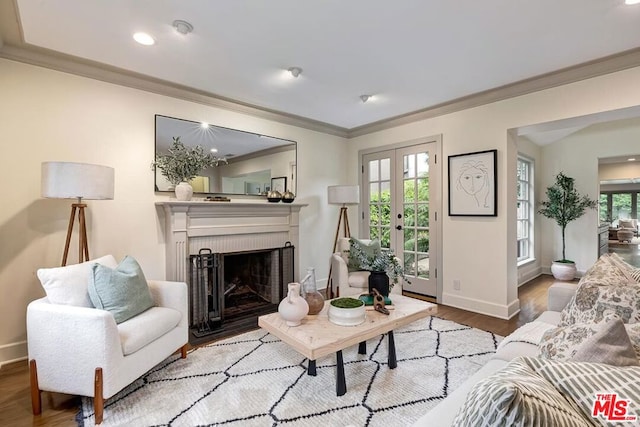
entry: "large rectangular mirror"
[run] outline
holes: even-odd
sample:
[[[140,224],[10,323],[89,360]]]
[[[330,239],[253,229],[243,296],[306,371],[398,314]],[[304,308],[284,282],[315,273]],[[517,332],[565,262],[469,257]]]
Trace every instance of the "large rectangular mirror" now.
[[[287,178],[274,180],[279,183],[285,182],[287,190],[296,193],[296,171],[297,151],[296,142],[268,136],[160,115],[155,115],[155,154],[166,154],[176,136],[187,146],[202,146],[205,150],[214,152],[217,157],[225,158],[228,163],[221,162],[216,166],[205,169],[191,183],[195,193],[264,196],[271,188],[273,178]],[[156,168],[155,177],[155,191],[166,192],[175,190],[173,186]]]

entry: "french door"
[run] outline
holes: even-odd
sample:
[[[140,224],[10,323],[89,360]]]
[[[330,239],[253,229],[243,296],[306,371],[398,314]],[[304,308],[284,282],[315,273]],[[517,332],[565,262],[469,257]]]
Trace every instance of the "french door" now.
[[[362,227],[363,235],[373,239],[379,239],[384,250],[392,250],[400,258],[409,282],[405,281],[403,285],[404,290],[430,296],[437,297],[437,255],[438,242],[437,211],[440,183],[439,165],[436,161],[436,141],[366,154],[362,155],[362,196],[364,209]]]

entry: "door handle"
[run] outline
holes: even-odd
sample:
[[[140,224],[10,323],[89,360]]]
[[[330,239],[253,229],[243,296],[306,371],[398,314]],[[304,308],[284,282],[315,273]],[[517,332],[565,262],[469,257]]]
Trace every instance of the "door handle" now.
[[[402,226],[400,225],[398,225],[394,228],[396,228],[396,230],[402,230]]]

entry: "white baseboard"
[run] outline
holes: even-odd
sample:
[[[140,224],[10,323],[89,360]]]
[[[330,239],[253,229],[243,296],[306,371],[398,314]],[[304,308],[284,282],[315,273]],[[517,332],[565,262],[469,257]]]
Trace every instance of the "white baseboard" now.
[[[536,268],[525,271],[524,271],[520,274],[519,272],[518,283],[518,287],[519,287],[528,282],[538,277],[543,274],[542,267],[538,267]]]
[[[27,358],[27,341],[21,341],[19,342],[6,344],[0,346],[0,368],[6,364],[28,359]]]
[[[463,297],[448,293],[443,293],[442,304],[469,311],[502,319],[507,320],[519,313],[520,309],[518,299],[514,300],[508,305],[502,305],[480,300]]]

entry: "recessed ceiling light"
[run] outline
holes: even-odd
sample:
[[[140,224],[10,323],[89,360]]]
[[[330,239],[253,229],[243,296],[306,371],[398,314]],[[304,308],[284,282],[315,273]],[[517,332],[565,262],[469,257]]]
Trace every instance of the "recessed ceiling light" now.
[[[205,129],[209,128],[209,124],[204,122],[202,122],[200,126],[201,126],[201,128]]]
[[[179,33],[184,35],[188,34],[192,32],[194,28],[190,23],[183,20],[175,20],[172,25],[176,30]]]
[[[627,161],[636,161],[636,158],[628,158]]]
[[[140,44],[148,46],[153,45],[155,44],[155,40],[152,36],[147,33],[141,32],[137,32],[133,34],[133,36],[134,40]]]
[[[288,69],[288,70],[291,75],[296,78],[302,73],[302,68],[298,67],[292,67]]]
[[[218,151],[218,149],[216,148],[211,148],[210,151],[214,153],[217,153]]]
[[[640,3],[640,0],[625,0],[625,3],[628,5],[632,5]]]

